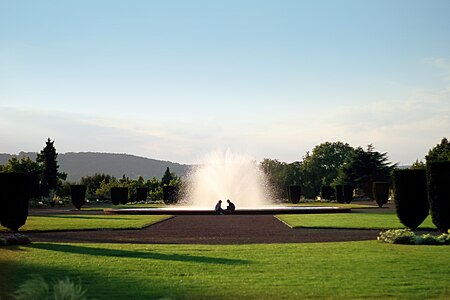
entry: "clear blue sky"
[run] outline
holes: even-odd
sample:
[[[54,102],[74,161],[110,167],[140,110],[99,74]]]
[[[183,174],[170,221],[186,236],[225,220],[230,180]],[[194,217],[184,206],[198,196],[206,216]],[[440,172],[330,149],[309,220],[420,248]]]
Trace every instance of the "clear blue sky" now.
[[[316,145],[326,141],[343,141],[355,147],[373,144],[378,151],[387,152],[391,161],[407,165],[421,158],[445,136],[450,138],[450,1],[378,0],[330,1],[244,1],[171,1],[98,0],[72,1],[0,1],[0,152],[41,151],[48,137],[55,140],[57,152],[95,151],[127,153],[183,163],[196,163],[203,154],[219,149],[226,149],[252,156],[256,159],[271,158],[289,162],[299,160]]]

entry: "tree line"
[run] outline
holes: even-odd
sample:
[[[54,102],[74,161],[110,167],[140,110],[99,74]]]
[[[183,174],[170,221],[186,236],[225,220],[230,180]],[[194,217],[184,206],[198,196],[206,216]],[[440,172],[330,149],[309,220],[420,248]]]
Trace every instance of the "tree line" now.
[[[389,162],[387,154],[376,151],[373,145],[368,145],[365,149],[361,147],[354,148],[347,143],[339,142],[323,142],[305,154],[302,160],[289,163],[267,158],[260,163],[260,167],[266,175],[275,195],[279,199],[287,199],[288,187],[292,185],[301,185],[304,197],[313,198],[320,195],[322,187],[327,186],[350,185],[356,188],[369,198],[373,198],[372,191],[374,182],[384,182],[391,183],[393,170],[397,169],[397,164]],[[66,182],[67,174],[58,171],[57,154],[53,141],[48,138],[45,146],[34,161],[27,157],[12,157],[5,166],[0,166],[0,172],[20,172],[29,173],[34,180],[34,194],[51,200],[54,196],[65,197],[70,195],[70,183]],[[161,179],[155,178],[145,179],[141,176],[136,179],[131,179],[125,176],[118,179],[106,174],[95,174],[83,177],[79,183],[87,186],[87,199],[109,199],[111,187],[129,187],[129,200],[135,199],[137,187],[147,187],[149,199],[156,201],[162,199],[162,190],[165,185],[175,186],[180,188],[183,180],[167,168]],[[431,149],[426,157],[426,161],[435,160],[450,160],[450,147],[447,139],[443,138],[440,144]],[[425,168],[426,163],[417,160],[411,167],[415,169]]]

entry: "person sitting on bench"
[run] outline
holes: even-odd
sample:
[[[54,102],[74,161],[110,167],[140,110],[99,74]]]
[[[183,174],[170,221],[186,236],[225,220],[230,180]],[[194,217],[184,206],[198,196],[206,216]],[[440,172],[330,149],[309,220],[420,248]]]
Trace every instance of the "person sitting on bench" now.
[[[229,200],[227,200],[228,204],[227,208],[225,209],[228,211],[235,211],[235,207],[234,203],[233,203]]]
[[[216,205],[215,208],[215,212],[218,214],[223,214],[223,210],[221,206],[222,200],[219,200]]]

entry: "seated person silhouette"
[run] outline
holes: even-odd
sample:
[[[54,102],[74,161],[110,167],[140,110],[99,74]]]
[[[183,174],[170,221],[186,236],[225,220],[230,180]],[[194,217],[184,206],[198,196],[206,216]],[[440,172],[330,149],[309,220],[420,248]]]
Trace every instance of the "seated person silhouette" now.
[[[235,207],[234,203],[233,203],[229,200],[227,200],[228,204],[227,208],[225,209],[228,211],[235,211]]]
[[[215,212],[218,214],[223,214],[223,209],[221,207],[222,200],[219,200],[215,206]]]

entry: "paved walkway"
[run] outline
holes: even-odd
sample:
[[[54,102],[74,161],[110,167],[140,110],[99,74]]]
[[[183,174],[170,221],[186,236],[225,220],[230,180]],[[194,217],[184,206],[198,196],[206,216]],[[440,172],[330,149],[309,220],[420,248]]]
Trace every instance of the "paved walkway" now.
[[[162,243],[185,244],[235,244],[258,243],[296,243],[371,240],[375,240],[380,230],[331,229],[292,229],[271,215],[188,215],[175,217],[140,230],[108,230],[86,231],[44,232],[26,233],[33,241],[62,242],[127,243]]]

